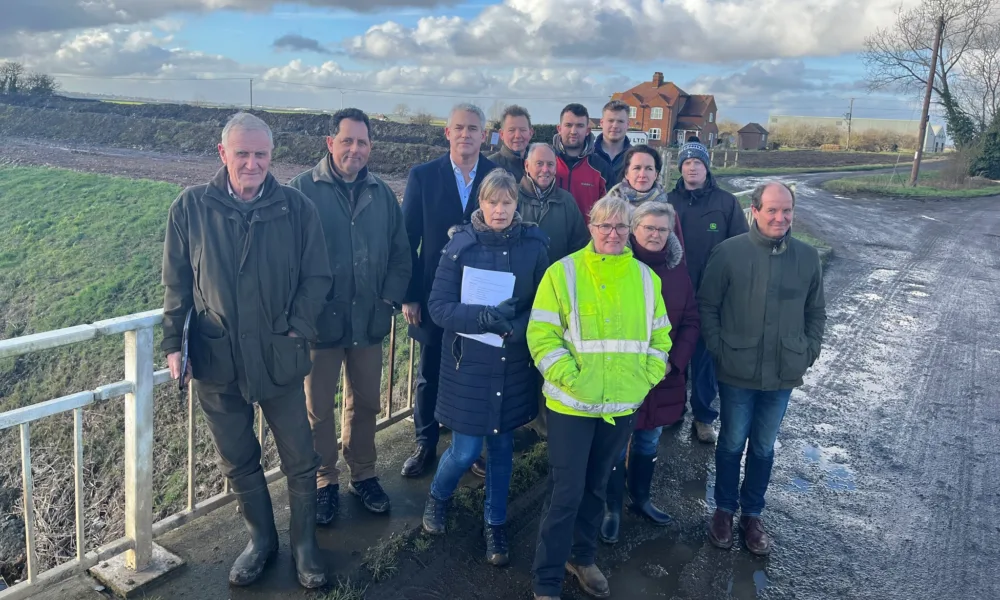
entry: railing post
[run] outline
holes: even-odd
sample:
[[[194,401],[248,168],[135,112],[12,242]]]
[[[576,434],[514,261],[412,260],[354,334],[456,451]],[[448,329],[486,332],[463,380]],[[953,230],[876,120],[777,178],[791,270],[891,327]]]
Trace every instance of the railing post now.
[[[154,418],[153,403],[153,328],[148,327],[137,330],[125,332],[125,379],[134,385],[134,391],[125,396],[125,534],[135,545],[125,553],[125,564],[129,569],[140,571],[147,567],[152,559],[152,505],[153,471],[152,467]]]

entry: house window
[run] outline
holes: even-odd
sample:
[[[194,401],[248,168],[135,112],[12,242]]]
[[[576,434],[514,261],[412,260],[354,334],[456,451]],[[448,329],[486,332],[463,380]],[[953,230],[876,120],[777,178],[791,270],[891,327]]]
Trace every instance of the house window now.
[[[762,137],[762,141],[765,145],[767,142],[767,134],[764,134]]]
[[[713,123],[714,121],[714,113],[710,113],[709,116],[709,123]]]
[[[629,110],[629,118],[631,119],[635,119],[637,115],[637,111],[636,107],[630,105]]]
[[[677,133],[677,143],[680,144],[684,144],[685,142],[686,132],[682,130],[678,130]]]
[[[661,140],[661,128],[652,128],[647,131],[650,140]]]
[[[655,107],[657,108],[652,108],[651,113],[651,120],[661,120],[663,117],[663,109],[659,107]]]
[[[709,143],[711,146],[714,142],[715,138],[715,134],[714,132],[710,132],[709,135]]]

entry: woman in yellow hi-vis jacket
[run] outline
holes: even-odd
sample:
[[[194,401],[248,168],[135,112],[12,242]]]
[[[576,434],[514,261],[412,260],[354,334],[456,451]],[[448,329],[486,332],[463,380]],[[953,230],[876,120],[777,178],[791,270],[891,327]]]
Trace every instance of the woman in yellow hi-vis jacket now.
[[[627,244],[632,207],[624,200],[605,197],[591,209],[589,229],[593,240],[583,249],[553,264],[546,272],[536,294],[527,331],[529,350],[543,376],[548,418],[549,494],[543,510],[533,570],[533,591],[537,600],[559,599],[566,569],[576,577],[584,591],[597,599],[610,596],[609,583],[594,563],[598,534],[603,515],[607,482],[612,468],[632,433],[636,413],[650,389],[665,377],[671,345],[669,323],[660,290],[661,282],[651,269],[634,258]]]

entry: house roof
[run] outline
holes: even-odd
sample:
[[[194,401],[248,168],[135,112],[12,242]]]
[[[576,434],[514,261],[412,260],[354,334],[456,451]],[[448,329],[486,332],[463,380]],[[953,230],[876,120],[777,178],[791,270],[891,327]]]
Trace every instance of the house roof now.
[[[681,116],[704,116],[714,99],[712,95],[690,95],[681,113]]]
[[[768,131],[764,127],[759,124],[755,122],[751,122],[746,125],[737,132],[740,133],[745,133],[768,134]]]
[[[685,117],[678,119],[675,125],[675,129],[701,130],[704,125],[704,118],[697,118]]]
[[[637,101],[640,106],[648,106],[652,104],[658,104],[662,103],[669,107],[674,106],[680,100],[684,100],[689,96],[672,82],[666,82],[655,88],[652,82],[644,82],[624,92],[614,95],[627,102],[631,99]]]

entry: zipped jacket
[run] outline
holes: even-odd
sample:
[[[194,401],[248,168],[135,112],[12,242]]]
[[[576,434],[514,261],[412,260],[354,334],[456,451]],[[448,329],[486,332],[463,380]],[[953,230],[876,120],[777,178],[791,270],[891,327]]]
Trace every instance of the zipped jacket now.
[[[619,255],[597,254],[592,241],[587,247],[562,259],[547,270],[536,294],[527,330],[529,350],[544,379],[543,392],[550,410],[567,415],[602,418],[613,425],[615,417],[631,415],[639,408],[648,392],[664,378],[671,343],[670,324],[660,290],[662,282],[649,267],[636,260],[628,247]]]

